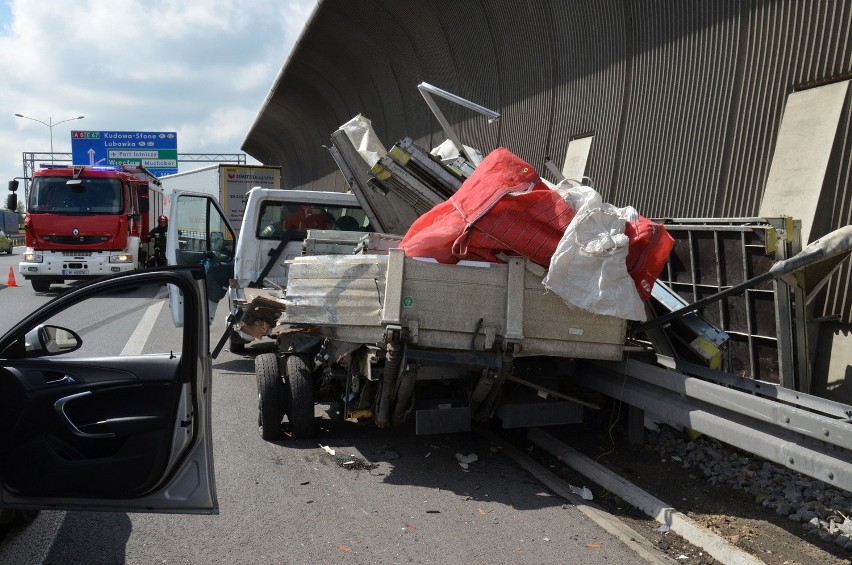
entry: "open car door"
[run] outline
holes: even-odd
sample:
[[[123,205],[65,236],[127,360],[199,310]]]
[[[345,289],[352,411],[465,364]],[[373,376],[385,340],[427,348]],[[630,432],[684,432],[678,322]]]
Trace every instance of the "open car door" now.
[[[217,513],[210,429],[211,411],[211,370],[205,281],[202,267],[130,272],[73,289],[39,308],[0,338],[0,508]],[[172,285],[183,293],[184,327],[176,329],[164,307],[167,294],[163,285]]]
[[[236,245],[236,235],[225,214],[215,198],[207,194],[184,191],[173,191],[169,205],[169,222],[166,247],[166,257],[169,265],[184,266],[197,266],[201,264],[204,268],[208,301],[209,323],[213,320],[218,303],[227,293],[229,281],[234,275],[234,260]],[[169,286],[169,303],[175,325],[179,326],[183,324],[182,304],[183,296],[175,287]]]

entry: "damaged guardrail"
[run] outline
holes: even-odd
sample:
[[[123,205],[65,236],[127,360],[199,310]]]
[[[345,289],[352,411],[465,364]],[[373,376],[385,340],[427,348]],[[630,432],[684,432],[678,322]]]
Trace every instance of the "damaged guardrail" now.
[[[793,391],[768,383],[734,377],[729,374],[666,358],[658,358],[658,362],[669,365],[673,370],[634,360],[618,362],[583,362],[570,380],[624,402],[640,410],[662,417],[665,422],[691,429],[847,491],[852,491],[852,406]]]

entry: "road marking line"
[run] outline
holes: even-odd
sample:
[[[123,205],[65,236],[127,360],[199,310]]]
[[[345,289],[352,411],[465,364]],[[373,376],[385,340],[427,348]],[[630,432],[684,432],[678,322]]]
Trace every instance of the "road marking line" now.
[[[164,301],[159,301],[150,305],[147,309],[133,333],[120,353],[121,356],[133,355],[137,355],[141,354],[157,319],[164,304]]]

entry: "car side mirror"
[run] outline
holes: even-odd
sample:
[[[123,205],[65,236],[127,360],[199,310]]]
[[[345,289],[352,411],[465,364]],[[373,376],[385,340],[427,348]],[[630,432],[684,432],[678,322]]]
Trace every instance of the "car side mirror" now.
[[[79,349],[82,345],[82,339],[73,331],[60,327],[48,325],[40,325],[35,328],[26,334],[25,339],[26,357],[37,357],[57,355],[67,353]]]

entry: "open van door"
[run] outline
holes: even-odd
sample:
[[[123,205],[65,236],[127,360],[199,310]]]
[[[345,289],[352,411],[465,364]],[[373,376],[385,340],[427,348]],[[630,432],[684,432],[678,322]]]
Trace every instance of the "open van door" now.
[[[234,275],[234,259],[237,237],[224,212],[215,198],[207,194],[184,191],[176,191],[171,194],[168,214],[169,220],[166,249],[166,257],[169,265],[184,266],[204,266],[208,302],[209,322],[213,321],[218,303],[227,293],[229,281]],[[175,325],[179,327],[183,324],[182,295],[175,287],[169,286],[169,303]]]
[[[211,369],[205,276],[202,267],[137,271],[94,281],[61,295],[37,309],[0,338],[0,510],[48,509],[201,513],[218,513],[212,458],[211,417]],[[172,285],[183,294],[184,327],[177,329],[164,309],[166,296],[162,285]]]

